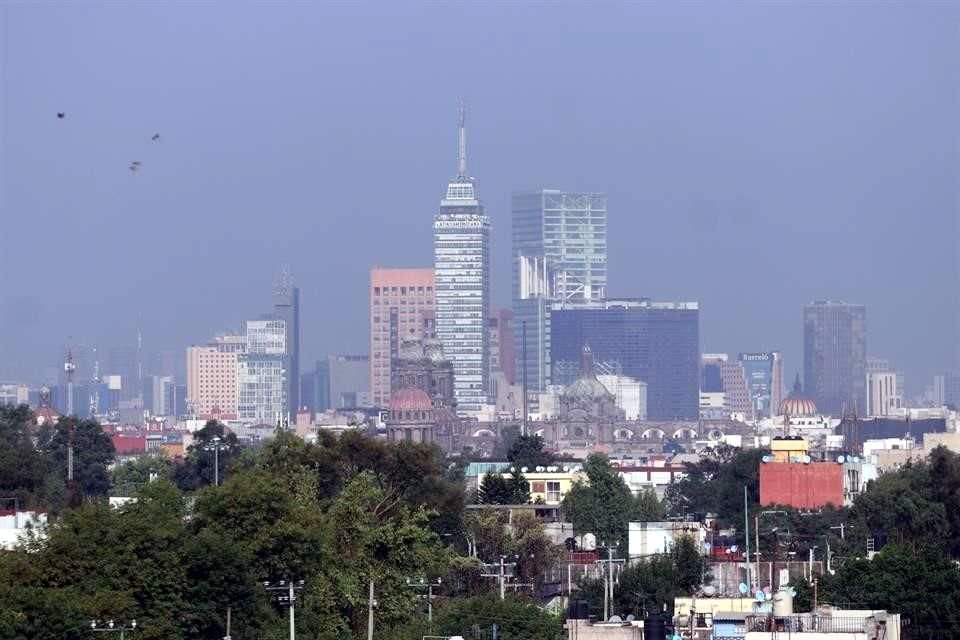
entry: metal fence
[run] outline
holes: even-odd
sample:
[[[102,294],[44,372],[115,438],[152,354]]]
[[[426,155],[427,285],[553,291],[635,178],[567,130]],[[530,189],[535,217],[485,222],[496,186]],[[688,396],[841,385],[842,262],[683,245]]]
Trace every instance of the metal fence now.
[[[808,614],[804,615],[776,616],[765,614],[746,617],[745,627],[747,632],[840,633],[866,633],[871,622],[877,624],[872,618],[836,616],[821,616]]]

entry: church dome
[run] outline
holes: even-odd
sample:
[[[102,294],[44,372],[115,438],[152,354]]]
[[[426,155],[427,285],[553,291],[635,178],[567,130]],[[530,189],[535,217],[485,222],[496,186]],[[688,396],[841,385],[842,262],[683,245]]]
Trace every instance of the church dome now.
[[[813,399],[803,393],[800,383],[798,373],[794,385],[792,392],[781,403],[779,409],[779,415],[795,416],[799,417],[812,416],[817,414],[817,408]]]
[[[423,390],[416,388],[404,388],[396,391],[392,394],[389,403],[389,411],[418,411],[429,410],[433,408],[432,402],[429,396]]]
[[[588,402],[596,400],[613,399],[613,395],[595,376],[592,353],[589,347],[585,346],[581,354],[581,361],[579,378],[566,387],[562,394],[565,399],[576,402]]]

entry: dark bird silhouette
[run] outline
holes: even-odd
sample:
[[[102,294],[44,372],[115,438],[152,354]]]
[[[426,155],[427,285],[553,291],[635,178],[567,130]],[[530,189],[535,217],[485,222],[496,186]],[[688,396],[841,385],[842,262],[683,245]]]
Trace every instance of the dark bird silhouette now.
[[[137,172],[141,167],[139,162],[134,162],[129,166],[129,170],[132,172]]]
[[[151,139],[154,141],[159,141],[160,137],[160,135],[159,133],[155,133],[152,137]]]
[[[60,120],[61,119],[65,118],[65,112],[57,112],[57,116]]]
[[[141,165],[141,162],[139,161],[133,161],[131,164],[135,166],[137,166]]]

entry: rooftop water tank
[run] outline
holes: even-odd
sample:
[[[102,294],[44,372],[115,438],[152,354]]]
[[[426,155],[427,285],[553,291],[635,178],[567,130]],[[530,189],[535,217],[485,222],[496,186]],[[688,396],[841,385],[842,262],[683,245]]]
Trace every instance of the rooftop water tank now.
[[[793,598],[789,592],[785,590],[780,590],[773,595],[773,612],[775,617],[786,617],[793,614]]]

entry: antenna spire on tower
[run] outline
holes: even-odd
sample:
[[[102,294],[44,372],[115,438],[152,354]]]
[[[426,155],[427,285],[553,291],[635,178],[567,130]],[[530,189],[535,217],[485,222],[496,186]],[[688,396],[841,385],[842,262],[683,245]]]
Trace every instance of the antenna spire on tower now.
[[[465,122],[466,108],[463,100],[461,99],[459,104],[458,119],[459,124],[458,147],[458,178],[463,179],[467,178],[466,169],[466,152],[465,129]]]

